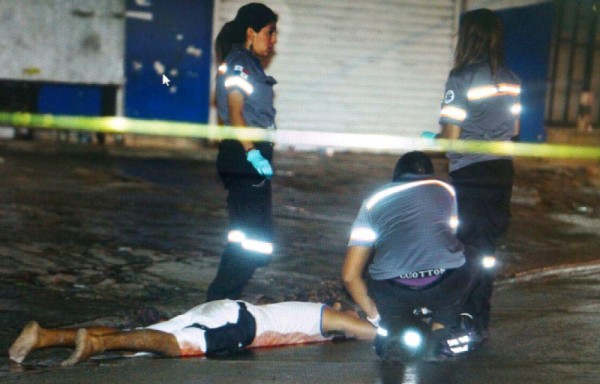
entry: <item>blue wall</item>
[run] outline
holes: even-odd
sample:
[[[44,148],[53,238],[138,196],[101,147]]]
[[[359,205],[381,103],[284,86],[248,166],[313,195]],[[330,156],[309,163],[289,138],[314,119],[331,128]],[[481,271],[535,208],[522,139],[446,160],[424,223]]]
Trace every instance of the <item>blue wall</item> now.
[[[131,11],[150,12],[153,16],[152,22],[128,17],[126,22],[125,83],[125,115],[129,117],[198,122],[208,122],[210,95],[210,80],[213,10],[213,0],[147,0],[152,6],[137,6],[135,0],[127,0],[127,9]],[[153,64],[158,61],[165,66],[165,74],[171,81],[170,86],[163,85],[161,75],[156,72]],[[191,46],[202,50],[200,57],[188,54],[186,49]],[[172,69],[177,69],[178,76],[169,74]]]
[[[523,108],[521,116],[521,129],[520,140],[527,142],[538,142],[545,141],[546,136],[544,124],[546,96],[546,84],[549,65],[549,61],[555,17],[555,11],[553,3],[544,3],[536,5],[510,9],[497,12],[503,20],[505,31],[505,45],[506,63],[522,80],[522,86],[521,103]]]

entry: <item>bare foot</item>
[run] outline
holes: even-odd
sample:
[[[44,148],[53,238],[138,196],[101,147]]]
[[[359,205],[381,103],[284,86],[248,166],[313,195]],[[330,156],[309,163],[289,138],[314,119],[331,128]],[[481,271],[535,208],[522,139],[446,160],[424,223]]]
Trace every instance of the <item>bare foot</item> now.
[[[69,358],[61,363],[62,366],[70,366],[75,364],[86,360],[90,357],[97,353],[102,352],[102,349],[98,346],[94,336],[89,333],[86,329],[78,329],[76,336],[76,346],[74,351]]]
[[[36,349],[38,343],[40,328],[39,323],[32,321],[27,323],[23,329],[18,337],[12,345],[9,350],[9,356],[11,360],[18,363],[22,363],[22,362],[31,351]]]

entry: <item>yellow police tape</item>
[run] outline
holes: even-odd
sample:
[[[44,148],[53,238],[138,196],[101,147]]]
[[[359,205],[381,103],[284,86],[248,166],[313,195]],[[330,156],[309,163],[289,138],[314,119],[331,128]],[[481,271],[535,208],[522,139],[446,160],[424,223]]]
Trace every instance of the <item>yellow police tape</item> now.
[[[551,158],[592,159],[600,159],[600,146],[584,146],[505,142],[411,138],[390,135],[338,133],[313,131],[267,130],[256,128],[236,128],[214,125],[158,120],[135,119],[122,117],[101,117],[16,113],[0,113],[0,125],[33,128],[78,130],[118,134],[133,134],[172,137],[199,138],[214,140],[232,139],[254,141],[269,141],[284,145],[300,147],[335,148],[399,152],[411,150],[442,151],[453,151],[465,153],[482,153],[513,156]]]

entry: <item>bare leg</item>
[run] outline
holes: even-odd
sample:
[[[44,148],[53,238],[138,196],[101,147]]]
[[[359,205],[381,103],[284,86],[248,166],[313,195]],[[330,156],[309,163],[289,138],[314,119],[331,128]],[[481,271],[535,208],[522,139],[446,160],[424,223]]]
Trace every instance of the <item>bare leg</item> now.
[[[174,335],[160,331],[150,330],[139,330],[111,333],[102,335],[92,334],[85,329],[81,329],[77,331],[76,342],[76,348],[72,355],[61,364],[64,366],[69,366],[86,360],[92,356],[108,350],[144,351],[158,353],[167,356],[180,356],[181,352],[177,340]]]
[[[368,321],[361,319],[356,316],[344,312],[340,312],[330,308],[325,308],[322,320],[322,328],[324,332],[341,331],[350,336],[365,340],[373,340],[376,335],[376,330]]]
[[[28,354],[38,349],[49,347],[74,347],[77,329],[48,329],[41,327],[37,322],[33,321],[26,324],[20,334],[9,349],[9,356],[11,360],[21,364]],[[118,329],[105,327],[96,327],[88,329],[95,334],[102,334],[116,332]]]

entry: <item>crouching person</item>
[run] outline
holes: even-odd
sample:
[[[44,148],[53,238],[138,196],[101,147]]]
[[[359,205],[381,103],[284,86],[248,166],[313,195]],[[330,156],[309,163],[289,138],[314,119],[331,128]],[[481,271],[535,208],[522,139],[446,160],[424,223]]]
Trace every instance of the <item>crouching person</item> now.
[[[38,349],[50,347],[75,347],[74,353],[61,365],[69,366],[86,360],[92,356],[109,350],[142,351],[155,353],[170,357],[231,354],[250,348],[296,344],[329,340],[332,332],[340,332],[349,337],[368,340],[374,339],[376,331],[370,324],[349,311],[343,312],[319,303],[295,302],[287,302],[257,306],[243,301],[221,300],[205,303],[167,321],[158,323],[145,328],[126,331],[104,327],[93,327],[77,329],[45,329],[35,322],[28,323],[9,349],[9,356],[12,361],[22,363],[28,354]]]
[[[425,315],[431,316],[426,334],[429,339],[426,357],[433,360],[449,358],[468,349],[467,339],[458,334],[460,311],[472,284],[472,274],[466,262],[462,244],[456,239],[457,209],[453,186],[434,178],[434,169],[431,160],[422,152],[410,152],[400,158],[395,168],[392,183],[385,186],[364,201],[352,228],[342,273],[345,286],[351,296],[367,315],[367,319],[379,327],[376,342],[376,351],[381,358],[390,358],[389,340],[398,340],[400,330],[406,330],[409,325],[420,327],[424,322],[416,321],[415,310],[427,308]],[[418,347],[418,331],[412,337],[408,336],[407,343]],[[363,273],[370,261],[366,282]]]

